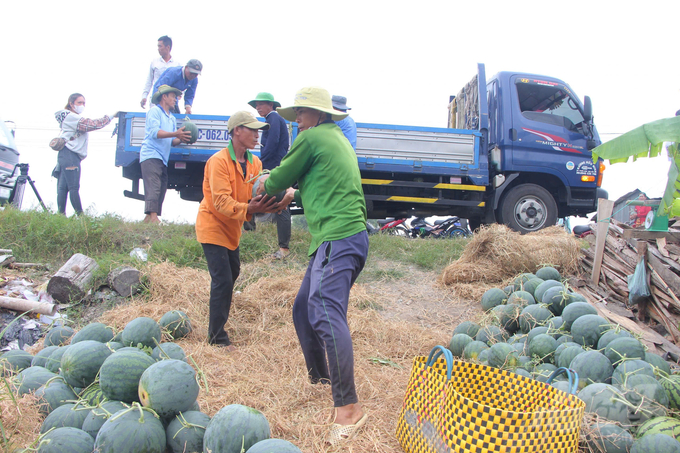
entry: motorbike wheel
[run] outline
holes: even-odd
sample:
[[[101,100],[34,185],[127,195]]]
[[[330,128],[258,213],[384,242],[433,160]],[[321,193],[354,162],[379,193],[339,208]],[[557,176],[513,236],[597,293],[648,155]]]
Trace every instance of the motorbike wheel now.
[[[447,233],[448,237],[453,238],[465,238],[469,237],[469,233],[463,229],[461,228],[454,228],[447,231]]]
[[[398,225],[393,228],[389,229],[388,232],[391,235],[399,236],[403,237],[407,237],[409,236],[409,232],[407,228],[402,225]]]

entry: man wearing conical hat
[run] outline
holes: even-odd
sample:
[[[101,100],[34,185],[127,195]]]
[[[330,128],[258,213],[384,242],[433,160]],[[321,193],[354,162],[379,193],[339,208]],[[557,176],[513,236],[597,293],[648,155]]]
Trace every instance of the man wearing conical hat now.
[[[327,443],[336,446],[355,436],[358,430],[366,423],[367,415],[359,403],[354,377],[353,347],[347,320],[347,313],[350,289],[363,268],[368,254],[367,215],[359,168],[355,152],[335,122],[344,118],[347,114],[334,109],[328,91],[317,87],[306,87],[297,92],[293,106],[276,110],[285,120],[297,122],[300,131],[289,152],[260,187],[268,194],[273,194],[290,187],[297,182],[299,190],[288,190],[283,202],[292,197],[304,210],[312,240],[309,250],[310,262],[293,307],[293,320],[303,353],[310,380],[314,383],[330,383],[334,404],[335,419],[326,437]]]

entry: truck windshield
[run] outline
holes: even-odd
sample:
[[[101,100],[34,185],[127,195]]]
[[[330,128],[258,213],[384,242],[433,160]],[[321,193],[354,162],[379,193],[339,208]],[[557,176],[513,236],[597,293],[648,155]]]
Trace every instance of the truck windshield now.
[[[583,123],[584,118],[570,90],[564,85],[558,83],[524,78],[516,80],[517,91],[520,109],[523,115],[530,120],[542,122],[564,127],[571,130],[578,130],[578,126]]]

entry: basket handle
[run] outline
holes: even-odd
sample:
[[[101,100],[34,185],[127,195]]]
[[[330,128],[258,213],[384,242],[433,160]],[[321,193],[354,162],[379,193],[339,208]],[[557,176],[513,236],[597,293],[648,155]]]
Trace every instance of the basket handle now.
[[[569,382],[569,393],[574,395],[577,393],[579,380],[577,372],[573,370],[564,367],[560,367],[552,373],[550,377],[549,377],[546,382],[549,386],[554,379],[554,378],[563,373],[567,375]]]
[[[447,379],[450,380],[452,375],[452,369],[453,357],[451,352],[448,348],[438,345],[433,348],[428,357],[426,364],[428,367],[432,366],[439,356],[443,354],[447,365]]]

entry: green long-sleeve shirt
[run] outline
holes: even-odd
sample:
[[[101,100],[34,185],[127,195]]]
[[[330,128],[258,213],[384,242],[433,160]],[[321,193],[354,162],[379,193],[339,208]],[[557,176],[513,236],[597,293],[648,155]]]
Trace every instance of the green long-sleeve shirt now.
[[[270,177],[265,181],[265,191],[271,195],[290,187],[297,181],[299,189],[296,193],[295,201],[303,206],[312,240],[309,250],[311,256],[323,242],[343,239],[365,230],[367,215],[359,168],[355,152],[337,125],[333,123],[325,123],[311,129],[301,132],[295,140],[289,152],[282,160],[280,165],[271,171]]]

